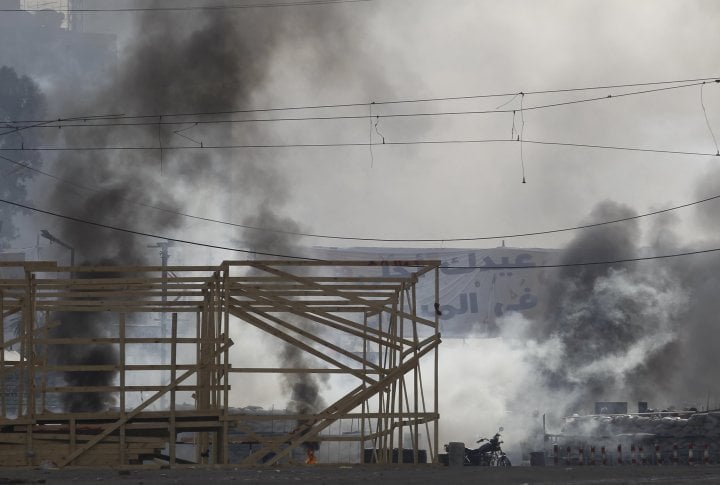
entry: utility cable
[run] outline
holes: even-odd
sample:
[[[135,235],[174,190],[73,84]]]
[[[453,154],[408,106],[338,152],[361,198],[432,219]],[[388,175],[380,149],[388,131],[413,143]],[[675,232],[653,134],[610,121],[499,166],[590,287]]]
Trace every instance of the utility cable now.
[[[123,201],[148,208],[192,219],[246,229],[264,232],[322,239],[373,242],[423,242],[428,243],[433,242],[437,243],[450,242],[465,242],[486,240],[505,239],[553,234],[591,228],[634,220],[665,213],[720,199],[720,195],[714,195],[703,199],[659,210],[644,213],[629,217],[563,228],[539,231],[489,236],[476,236],[445,238],[386,238],[342,236],[318,234],[259,227],[199,216],[140,202],[126,198],[122,198]],[[77,188],[95,193],[101,192],[101,190],[88,187],[43,171],[1,155],[0,158],[26,169],[30,170]]]
[[[3,199],[0,198],[0,202],[36,212],[80,223],[117,231],[147,237],[171,241],[184,244],[243,253],[302,260],[318,261],[322,262],[327,260],[274,253],[256,251],[247,249],[228,247],[175,238],[128,229],[87,220],[37,208]],[[444,269],[482,269],[489,270],[557,268],[620,264],[625,263],[666,259],[694,255],[705,254],[720,251],[720,248],[711,248],[709,249],[661,255],[610,260],[536,265],[489,266],[443,266]]]
[[[121,119],[122,115],[90,115],[88,116],[83,116],[36,121],[20,122],[5,122],[6,127],[13,128],[7,131],[0,132],[0,136],[17,133],[24,130],[35,128],[40,128],[48,125],[51,123],[58,123],[57,125],[53,125],[54,128],[63,128],[62,122],[84,121],[96,119],[104,120],[111,119]],[[30,125],[20,126],[11,126],[20,124],[21,123],[31,123]]]
[[[252,149],[312,148],[331,148],[381,146],[439,145],[462,144],[519,143],[518,139],[504,139],[459,139],[437,140],[388,141],[384,143],[372,142],[303,143],[226,145],[184,146],[164,146],[163,150],[167,151],[192,150],[219,150]],[[720,156],[716,153],[706,152],[675,150],[620,146],[574,143],[526,139],[522,139],[523,143],[595,149],[695,156]],[[158,150],[157,146],[126,146],[104,147],[54,147],[38,146],[36,147],[12,148],[0,148],[0,152],[45,151],[53,152],[118,151],[147,151]]]
[[[258,108],[246,108],[218,111],[183,112],[171,113],[161,113],[130,115],[114,115],[77,117],[73,119],[80,120],[92,118],[97,121],[105,119],[137,119],[150,118],[154,120],[161,116],[165,118],[197,116],[213,116],[269,112],[362,107],[366,107],[370,104],[376,105],[407,104],[442,101],[465,100],[511,96],[516,97],[519,92],[509,93],[483,94],[462,96],[406,99],[365,102]],[[524,95],[565,93],[606,89],[653,86],[672,84],[683,84],[679,86],[671,86],[657,90],[646,90],[617,94],[613,97],[626,96],[701,85],[704,82],[720,82],[720,77],[711,77],[669,81],[661,81],[641,83],[608,85],[572,88],[528,91],[523,91]],[[382,117],[401,116],[429,116],[433,115],[509,113],[515,110],[501,110],[497,108],[493,110],[445,112],[409,114],[381,115]],[[246,120],[251,122],[270,121],[285,121],[308,120],[366,118],[366,115],[358,116],[300,117],[294,118],[260,119]],[[12,124],[31,123],[41,123],[46,124],[60,120],[15,120],[7,122]],[[565,103],[573,104],[608,99],[608,95],[571,101]],[[559,103],[526,107],[525,110],[559,106],[564,105]],[[153,120],[146,124],[156,124]],[[176,124],[189,122],[185,120]],[[174,122],[165,121],[169,124]],[[72,119],[61,120],[68,121]]]
[[[303,237],[337,240],[373,242],[422,242],[426,243],[461,242],[516,238],[560,233],[597,227],[634,220],[670,212],[720,199],[720,195],[715,195],[698,200],[658,210],[618,219],[548,230],[489,236],[476,236],[445,238],[388,238],[343,236],[320,234],[265,228],[194,215],[174,210],[123,198],[125,202],[192,219],[246,229],[265,232]],[[96,193],[101,190],[88,187],[43,171],[1,155],[0,158],[23,168],[30,170],[77,188]]]
[[[96,117],[89,123],[72,123],[52,124],[52,121],[35,126],[32,128],[62,128],[81,127],[85,128],[169,125],[184,125],[190,123],[201,125],[253,123],[316,121],[363,120],[367,119],[367,114],[289,117],[203,120],[199,119],[172,121],[162,121],[163,117],[178,117],[220,115],[248,113],[253,111],[240,110],[212,113],[207,112],[176,114],[166,114],[154,115],[161,121],[150,121],[114,122],[102,123],[103,119]],[[606,101],[618,98],[704,85],[703,81],[689,84],[595,97],[531,106],[521,106],[520,113],[527,111],[553,108],[600,101]],[[493,109],[487,110],[426,111],[422,112],[374,114],[377,122],[381,118],[404,118],[450,116],[487,115],[493,114],[516,113],[516,109]],[[115,117],[111,119],[133,120],[150,118],[150,115],[129,115],[131,116]],[[520,103],[527,93],[519,93],[522,97]],[[367,106],[367,103],[357,106]],[[22,122],[12,122],[16,125]]]
[[[175,7],[149,7],[107,8],[103,9],[91,8],[72,8],[62,9],[62,12],[75,13],[136,12],[160,12],[183,11],[201,11],[264,8],[290,7],[322,5],[353,3],[370,2],[374,0],[302,0],[304,1],[292,2],[262,3],[235,5],[215,5]],[[0,12],[39,12],[44,11],[39,9],[9,9],[0,9]]]
[[[241,248],[237,248],[215,245],[182,239],[158,235],[119,227],[66,215],[51,211],[41,209],[3,199],[0,199],[0,202],[28,210],[84,224],[125,233],[175,242],[185,244],[204,247],[213,249],[217,249],[243,253],[294,259],[320,261],[319,259],[289,255],[264,252]]]

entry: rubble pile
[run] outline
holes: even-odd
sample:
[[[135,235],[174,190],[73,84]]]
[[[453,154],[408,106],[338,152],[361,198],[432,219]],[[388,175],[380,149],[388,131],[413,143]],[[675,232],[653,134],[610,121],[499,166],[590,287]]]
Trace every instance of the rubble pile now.
[[[610,438],[624,436],[628,437],[687,440],[720,440],[720,411],[702,413],[700,412],[693,413],[628,415],[599,416],[568,418],[562,432],[563,436],[584,437]]]
[[[609,455],[614,456],[619,444],[626,454],[632,450],[643,450],[644,458],[637,457],[638,461],[643,460],[655,463],[659,452],[662,462],[669,462],[676,460],[682,463],[693,459],[699,462],[705,459],[704,453],[707,448],[709,463],[720,463],[720,411],[706,412],[650,413],[643,414],[576,416],[567,418],[561,434],[556,437],[561,450],[569,449],[574,450],[596,447],[606,447]],[[694,454],[688,453],[693,448]]]

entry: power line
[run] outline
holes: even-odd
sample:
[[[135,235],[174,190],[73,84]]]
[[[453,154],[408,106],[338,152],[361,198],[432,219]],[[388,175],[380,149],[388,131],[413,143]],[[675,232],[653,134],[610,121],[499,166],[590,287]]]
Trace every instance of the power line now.
[[[433,239],[399,239],[328,236],[297,233],[292,233],[297,235],[330,239],[381,242],[464,242],[486,240],[503,239],[552,234],[603,226],[618,223],[634,220],[669,212],[715,200],[720,199],[720,195],[716,195],[710,197],[676,206],[623,218],[557,229],[540,231],[511,234],[491,236],[484,236],[464,237]]]
[[[292,7],[307,6],[337,4],[370,2],[374,0],[302,0],[304,1],[292,2],[262,3],[235,5],[194,6],[178,7],[151,7],[107,8],[102,9],[92,8],[72,8],[62,9],[61,12],[76,13],[93,13],[116,12],[159,12],[182,11],[202,11],[262,8]],[[41,12],[41,9],[0,9],[0,12]]]
[[[125,202],[172,214],[197,220],[246,229],[279,234],[324,239],[354,241],[377,242],[434,242],[438,243],[451,242],[465,242],[485,240],[505,239],[553,234],[597,227],[634,220],[665,213],[720,199],[720,195],[715,195],[702,199],[667,208],[618,219],[548,230],[490,236],[478,236],[443,238],[389,238],[367,237],[341,236],[309,233],[259,227],[190,214],[174,210],[123,198]],[[96,193],[102,190],[85,186],[43,171],[1,155],[0,158],[21,167],[54,179],[62,183],[88,191]]]
[[[110,127],[133,126],[181,125],[194,124],[198,125],[219,124],[278,122],[307,121],[327,121],[369,119],[367,114],[357,115],[309,116],[299,117],[263,118],[255,118],[220,120],[200,120],[164,121],[142,121],[118,123],[69,123],[47,124],[39,126],[45,128],[92,127]],[[618,98],[697,86],[705,83],[694,83],[676,86],[596,97],[524,107],[522,111],[546,109],[598,101],[605,101]],[[373,118],[406,118],[444,116],[458,116],[514,113],[519,110],[511,109],[495,109],[491,110],[472,110],[450,111],[374,114]],[[130,116],[123,119],[146,118],[147,114],[136,117]],[[163,114],[154,116],[160,118],[167,116]]]
[[[28,210],[68,220],[75,222],[111,230],[147,237],[166,240],[184,244],[206,247],[207,248],[267,256],[281,257],[290,259],[313,260],[319,260],[311,258],[257,251],[241,248],[237,248],[215,245],[182,239],[163,236],[100,223],[37,208],[3,199],[0,199],[0,202]]]
[[[665,154],[687,155],[694,156],[718,156],[718,154],[709,152],[698,152],[675,150],[657,149],[647,148],[629,147],[606,145],[600,145],[573,143],[532,140],[524,139],[523,142],[528,143],[542,145],[548,145],[585,148],[615,150],[621,151],[642,152]]]
[[[147,119],[151,115],[108,115],[77,117],[47,121],[33,122],[32,126],[16,126],[11,130],[0,133],[0,136],[17,133],[22,130],[34,128],[101,127],[148,126],[177,125],[195,124],[196,125],[237,123],[288,122],[292,121],[349,120],[367,119],[368,115],[347,115],[241,119],[221,120],[198,120],[162,121],[162,117],[192,116],[187,114],[168,114],[154,115],[156,121],[97,123],[88,124],[87,122],[99,121],[109,119]],[[611,99],[695,86],[704,87],[705,81],[695,83],[598,97],[525,107],[521,111],[536,110]],[[374,116],[378,118],[397,118],[460,115],[473,115],[507,113],[513,113],[517,110],[496,110],[477,110],[409,113],[392,113]],[[609,149],[690,155],[704,155],[700,153],[620,147],[612,147],[595,145],[567,144],[567,146],[583,146],[589,148],[605,148]],[[258,148],[281,147],[354,146],[360,144],[303,144],[281,145],[254,145],[218,147],[212,148]],[[405,142],[387,142],[383,140],[383,145],[438,143],[431,141]],[[441,143],[471,143],[486,142],[483,140],[466,140],[462,141],[445,141]],[[534,141],[538,144],[554,144],[561,145],[561,143]],[[193,114],[198,116],[211,114],[206,112]],[[175,147],[172,149],[187,148],[198,148],[196,147]],[[228,111],[214,113],[219,114],[232,113]],[[373,146],[370,142],[362,146]],[[13,126],[9,121],[5,126]],[[527,140],[508,140],[522,142]],[[84,123],[76,123],[80,119]],[[720,151],[715,154],[720,156]]]
[[[88,116],[83,116],[46,120],[22,122],[7,121],[2,123],[8,128],[12,128],[9,130],[4,132],[0,132],[0,136],[17,133],[24,130],[43,127],[51,123],[72,122],[81,120],[86,121],[86,120],[99,119],[103,120],[108,119],[116,119],[124,115],[90,115]],[[11,126],[20,123],[32,123],[31,125],[21,126]]]
[[[445,140],[384,141],[384,143],[372,142],[303,143],[265,144],[246,144],[187,146],[163,146],[162,150],[166,151],[173,150],[219,150],[252,149],[312,148],[371,147],[382,146],[430,145],[467,144],[520,143],[518,139],[452,139]],[[705,152],[633,147],[576,143],[523,139],[522,143],[582,148],[651,153],[696,156],[720,156],[715,153]],[[118,151],[156,151],[161,149],[156,146],[126,146],[104,147],[40,147],[0,148],[0,152],[46,151],[53,152]]]
[[[708,82],[713,82],[720,83],[717,75],[713,77],[686,79],[681,80],[618,84],[587,86],[589,87],[565,88],[528,91],[522,91],[501,93],[459,96],[454,96],[430,98],[420,98],[409,100],[400,100],[376,102],[376,104],[394,104],[412,102],[410,103],[424,102],[447,101],[488,98],[517,96],[521,94],[532,95],[553,94],[595,90],[624,88],[683,83]]]
[[[169,237],[118,227],[61,214],[2,199],[0,202],[29,210],[80,223],[140,236],[166,240],[185,244],[244,253],[292,259],[320,261],[326,261],[321,259],[256,251],[245,249],[228,247]],[[583,262],[536,265],[506,266],[443,266],[443,268],[466,269],[503,270],[512,269],[535,269],[592,266],[597,265],[607,265],[665,259],[710,253],[720,251],[720,247],[709,249],[662,255],[599,261],[587,261]]]
[[[702,85],[708,82],[720,83],[720,77],[709,77],[681,80],[609,85],[508,93],[484,94],[448,97],[423,98],[332,104],[310,105],[260,108],[244,108],[230,110],[129,115],[79,116],[65,119],[39,120],[18,120],[6,122],[11,124],[32,123],[44,123],[63,122],[77,120],[94,120],[101,121],[105,119],[119,120],[126,119],[163,118],[201,116],[213,116],[267,112],[364,107],[371,105],[384,105],[417,103],[439,101],[462,100],[536,94],[548,94],[574,92],[593,90],[677,84],[684,83],[680,85],[657,89],[637,91],[606,96],[526,107],[524,109],[540,109],[578,103],[605,100],[620,97]],[[516,110],[509,109],[503,110],[489,110],[455,111],[419,113],[393,114],[384,114],[379,117],[422,116],[474,114],[510,113]],[[282,118],[272,119],[232,120],[197,120],[198,123],[219,122],[274,121],[282,121],[367,118],[368,116],[349,115],[347,116]],[[181,122],[163,122],[160,124],[182,124],[196,122],[196,120],[185,120]],[[66,124],[59,126],[53,125],[60,128],[71,125]],[[148,124],[156,125],[158,121],[154,121]],[[114,123],[107,126],[115,126]]]
[[[194,215],[133,200],[126,198],[120,198],[125,202],[130,203],[152,209],[197,220],[253,230],[291,235],[304,235],[304,234],[287,231],[263,228],[249,225],[242,224]],[[22,163],[1,155],[0,158],[20,167],[51,178],[61,183],[87,191],[95,193],[101,192],[101,189],[92,188],[35,168],[27,164]],[[314,236],[318,238],[323,236]]]

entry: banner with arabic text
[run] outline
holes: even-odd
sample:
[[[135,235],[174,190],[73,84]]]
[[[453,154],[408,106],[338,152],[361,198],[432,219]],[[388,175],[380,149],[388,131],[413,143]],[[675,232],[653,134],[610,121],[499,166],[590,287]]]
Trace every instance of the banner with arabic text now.
[[[491,249],[421,249],[399,248],[312,248],[310,257],[333,260],[440,260],[440,310],[441,334],[446,338],[492,337],[498,334],[497,319],[509,312],[520,312],[530,317],[540,312],[543,305],[541,288],[546,284],[547,271],[536,267],[552,263],[557,254],[557,250],[541,249],[524,249],[500,247]],[[434,318],[434,277],[428,276],[419,280],[417,287],[418,314],[427,318]],[[390,265],[382,266],[383,276],[406,276],[410,273],[406,268]],[[344,271],[360,276],[365,268],[352,268]]]

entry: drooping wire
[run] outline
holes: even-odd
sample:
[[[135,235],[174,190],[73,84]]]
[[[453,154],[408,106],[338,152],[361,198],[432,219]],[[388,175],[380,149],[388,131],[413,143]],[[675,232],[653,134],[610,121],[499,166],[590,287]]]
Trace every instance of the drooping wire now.
[[[512,98],[496,107],[495,109],[498,110],[509,104],[517,98],[521,93],[516,93]]]
[[[170,237],[119,227],[66,215],[10,201],[0,198],[0,202],[40,213],[80,223],[131,234],[165,240],[184,244],[243,253],[292,259],[316,261],[323,262],[327,260],[322,259],[275,253],[264,252],[240,248],[229,247]],[[513,266],[447,266],[443,268],[499,270],[514,269],[512,270],[575,267],[620,264],[625,263],[666,259],[694,255],[705,254],[720,251],[720,247],[708,249],[661,255],[610,260],[551,264]]]
[[[154,234],[106,224],[66,215],[60,213],[37,208],[31,206],[10,201],[0,198],[0,202],[32,211],[68,220],[75,222],[111,230],[121,232],[147,237],[165,240],[184,244],[243,253],[303,260],[323,261],[318,259],[293,255],[281,254],[257,251],[243,248],[236,248],[197,242],[189,240],[163,236]]]
[[[76,126],[87,127],[88,125],[71,125],[66,122],[90,120],[95,121],[105,120],[156,118],[161,115],[165,118],[195,116],[225,115],[300,110],[357,107],[364,106],[368,103],[351,103],[244,109],[207,112],[169,113],[154,114],[83,116],[63,119],[65,126]],[[629,84],[624,84],[548,90],[524,91],[525,95],[536,94],[549,94],[644,86],[651,86],[684,83],[688,84],[660,88],[599,97],[586,98],[559,103],[526,107],[525,111],[594,101],[650,93],[661,91],[677,89],[699,85],[703,81],[718,81],[718,77],[693,79]],[[377,101],[373,101],[374,105],[384,105],[418,103],[440,101],[465,100],[497,97],[516,96],[518,93],[498,93],[461,96]],[[313,120],[327,119],[331,120],[359,118],[364,116],[342,116],[262,119],[242,120],[212,120],[208,121],[198,120],[199,123],[223,123],[246,122]],[[420,116],[505,113],[513,110],[491,110],[475,111],[387,114],[382,117],[403,116]],[[26,129],[40,127],[61,120],[54,119],[50,120],[10,120],[9,123],[32,123],[35,125],[20,127],[16,129]],[[110,123],[105,125],[97,124],[92,126],[135,126],[135,123],[122,124],[118,123]],[[175,122],[163,122],[163,124],[185,124],[188,120]],[[154,120],[136,124],[155,124]],[[1,136],[9,132],[0,132]]]
[[[384,242],[413,242],[440,243],[443,247],[446,242],[465,242],[485,240],[504,239],[553,234],[597,227],[639,219],[669,212],[720,199],[720,195],[714,195],[703,199],[655,211],[643,213],[629,217],[557,229],[520,233],[489,236],[475,236],[435,239],[421,238],[387,238],[343,236],[316,234],[258,227],[194,215],[125,198],[121,199],[125,202],[156,210],[197,220],[257,231],[323,239],[355,241]],[[0,155],[0,159],[6,160],[22,169],[27,169],[48,177],[64,184],[90,192],[99,192],[98,189],[91,188],[32,167],[4,156]]]
[[[718,143],[710,123],[706,110],[703,99],[703,89],[706,83],[704,81],[700,86],[700,98],[702,110],[704,115],[705,121],[714,143],[716,150],[716,156],[720,156],[720,148],[718,148]],[[720,80],[716,80],[715,83],[720,82]]]
[[[376,116],[376,120],[374,125],[375,131],[381,138],[382,139],[382,143],[383,145],[387,143],[386,142],[384,135],[378,130],[378,126],[380,118],[379,116]]]
[[[371,169],[374,165],[373,145],[372,138],[372,128],[373,130],[372,115],[373,117],[372,108],[374,102],[368,103],[369,111],[369,115],[368,119],[369,123],[368,139],[368,143],[371,160]]]
[[[173,132],[173,133],[198,145],[202,148],[204,147],[203,142],[199,141],[196,140],[188,136],[183,134],[183,132],[184,132],[191,129],[198,125],[198,123],[196,122],[190,126],[185,128],[174,131]]]
[[[715,153],[684,150],[677,150],[606,145],[549,141],[523,138],[523,144],[551,145],[568,147],[665,154],[695,156],[716,156]],[[205,146],[205,149],[225,150],[246,149],[270,149],[364,147],[372,145],[366,141],[361,142],[309,143],[257,144],[237,144]],[[147,146],[77,147],[59,147],[36,146],[21,148],[0,148],[0,152],[45,151],[51,152],[94,151],[141,151],[158,150],[157,146]],[[378,143],[372,143],[373,146],[441,145],[464,144],[516,143],[520,140],[510,140],[506,138],[492,138],[488,139],[456,139],[432,140],[386,141],[385,145]],[[164,151],[195,150],[202,149],[196,146],[163,146]]]

